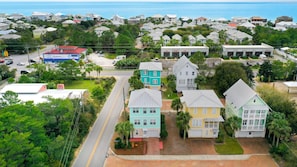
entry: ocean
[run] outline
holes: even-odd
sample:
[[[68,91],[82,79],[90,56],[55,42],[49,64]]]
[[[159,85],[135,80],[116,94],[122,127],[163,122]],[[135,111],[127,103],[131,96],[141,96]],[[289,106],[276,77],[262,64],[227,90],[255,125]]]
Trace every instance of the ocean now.
[[[74,15],[79,14],[83,15],[89,13],[97,14],[105,18],[109,19],[116,14],[125,18],[140,15],[144,15],[146,18],[157,14],[165,15],[166,14],[174,14],[178,17],[185,17],[196,18],[202,16],[211,19],[225,18],[230,19],[233,17],[245,17],[260,16],[269,20],[273,21],[280,16],[290,16],[297,20],[297,2],[0,2],[0,13],[12,14],[13,13],[20,13],[29,17],[34,12],[41,12],[70,14]]]

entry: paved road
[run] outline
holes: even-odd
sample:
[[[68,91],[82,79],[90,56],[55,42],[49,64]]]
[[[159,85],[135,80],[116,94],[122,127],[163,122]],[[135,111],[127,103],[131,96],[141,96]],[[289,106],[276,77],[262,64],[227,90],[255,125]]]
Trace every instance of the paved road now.
[[[124,104],[123,99],[127,97],[129,84],[128,83],[128,76],[122,76],[116,77],[117,81],[112,91],[93,126],[91,130],[83,144],[78,156],[74,162],[72,166],[75,167],[102,167],[104,164],[112,136],[114,132],[114,128],[117,122],[120,115],[121,111],[123,111]]]

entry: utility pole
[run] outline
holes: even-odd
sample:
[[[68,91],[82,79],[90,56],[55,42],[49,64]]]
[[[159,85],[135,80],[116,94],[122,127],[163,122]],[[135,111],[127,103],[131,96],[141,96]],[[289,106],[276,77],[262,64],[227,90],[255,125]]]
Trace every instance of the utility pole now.
[[[29,66],[30,64],[29,51],[28,48],[30,47],[26,46],[25,48],[26,48],[28,60]]]

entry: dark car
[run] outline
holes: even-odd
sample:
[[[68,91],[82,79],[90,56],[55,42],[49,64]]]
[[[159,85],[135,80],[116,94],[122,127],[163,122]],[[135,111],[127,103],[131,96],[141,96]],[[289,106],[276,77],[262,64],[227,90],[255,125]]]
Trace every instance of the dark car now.
[[[38,62],[32,59],[31,60],[30,58],[29,63],[33,63],[33,64]]]
[[[27,70],[22,70],[21,69],[20,74],[29,74],[31,72]]]
[[[13,64],[13,60],[11,59],[6,59],[5,62],[6,65],[10,65]]]

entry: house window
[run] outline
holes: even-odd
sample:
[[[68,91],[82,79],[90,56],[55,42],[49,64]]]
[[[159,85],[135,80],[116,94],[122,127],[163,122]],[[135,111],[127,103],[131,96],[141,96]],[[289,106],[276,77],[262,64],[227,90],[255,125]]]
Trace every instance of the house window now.
[[[156,110],[153,108],[151,108],[150,111],[150,113],[156,113]]]
[[[253,120],[249,120],[249,125],[253,125]]]
[[[143,108],[143,114],[146,114],[147,112],[146,108]]]
[[[147,125],[147,120],[143,120],[143,125]]]
[[[248,110],[244,110],[244,118],[247,118],[248,116]]]
[[[179,84],[181,85],[185,84],[185,80],[184,79],[180,79],[182,80],[179,80]]]
[[[153,76],[157,76],[157,71],[153,71]]]
[[[216,108],[212,108],[212,114],[216,114]]]
[[[133,113],[139,113],[139,112],[138,108],[134,108],[133,111]]]
[[[180,72],[180,77],[182,74],[182,72]]]
[[[150,125],[156,125],[156,120],[155,119],[151,119],[150,121]]]
[[[257,118],[255,121],[255,125],[259,125],[259,120]]]
[[[247,120],[243,120],[242,126],[243,124],[244,126],[247,125]]]
[[[261,118],[260,125],[264,125],[265,121],[266,120],[262,119]]]
[[[201,119],[193,119],[192,122],[192,126],[195,127],[201,127],[202,126],[202,122]]]
[[[143,70],[143,75],[147,75],[148,71],[147,73],[147,70]]]
[[[158,80],[157,79],[153,79],[153,84],[158,84]]]
[[[207,114],[207,108],[203,108],[203,113],[204,115]]]
[[[140,120],[134,120],[134,125],[140,125]]]
[[[194,114],[197,114],[198,110],[197,108],[194,108]]]
[[[192,72],[193,77],[195,74],[195,72]]]
[[[186,71],[186,77],[188,75],[188,71]]]

